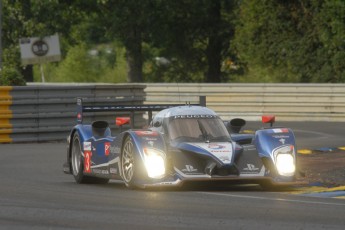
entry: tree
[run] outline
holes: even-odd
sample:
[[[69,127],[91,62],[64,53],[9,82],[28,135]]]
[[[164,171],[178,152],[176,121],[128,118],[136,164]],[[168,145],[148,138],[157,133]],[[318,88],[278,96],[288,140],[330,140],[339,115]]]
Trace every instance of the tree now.
[[[21,86],[26,85],[26,83],[22,76],[16,68],[9,66],[4,66],[0,72],[0,86]]]
[[[18,1],[6,1],[6,0],[2,2],[3,4],[3,20],[2,29],[1,33],[3,45],[3,66],[10,68],[16,72],[15,70],[24,70],[20,66],[20,55],[18,47],[18,43],[19,35],[26,33],[25,29],[20,22],[22,22],[25,17],[23,10],[23,4]],[[32,74],[24,78],[27,80],[32,82]],[[29,4],[28,0],[25,4]]]
[[[154,3],[154,1],[147,0],[143,1],[129,0],[100,0],[100,4],[102,15],[102,20],[108,29],[107,34],[110,37],[116,38],[123,43],[126,48],[126,55],[128,67],[128,82],[142,82],[143,80],[142,69],[143,65],[142,44],[148,35],[148,24],[152,11],[151,7]]]
[[[222,79],[221,64],[225,57],[229,55],[229,44],[233,34],[233,27],[232,15],[236,6],[236,1],[224,0],[216,0],[212,1],[206,0],[195,1],[191,0],[167,1],[156,1],[156,8],[153,9],[155,20],[151,22],[151,39],[153,46],[158,47],[160,51],[160,56],[167,57],[175,61],[171,64],[173,68],[178,69],[178,72],[173,71],[169,80],[178,81],[194,81],[221,82]],[[203,74],[203,77],[196,77],[201,74]]]
[[[3,0],[3,34],[4,60],[4,64],[14,66],[22,72],[27,80],[32,81],[32,65],[21,68],[19,52],[18,39],[25,37],[41,37],[58,33],[63,41],[63,45],[74,44],[76,43],[75,39],[70,34],[74,27],[76,25],[82,21],[86,16],[85,12],[78,10],[82,4],[85,7],[89,6],[92,2],[88,3],[88,1],[75,1],[57,0],[46,1],[34,0],[29,1],[25,0],[14,0],[16,1]]]
[[[288,1],[280,0],[270,0],[260,1],[249,0],[241,2],[239,23],[236,29],[236,46],[243,61],[247,62],[248,70],[259,69],[263,73],[269,74],[272,81],[285,82],[345,82],[345,76],[344,73],[345,65],[343,61],[344,55],[345,40],[340,38],[344,36],[345,26],[345,2],[340,0],[311,0],[307,1],[295,0]]]
[[[208,41],[206,49],[206,55],[208,67],[205,77],[205,82],[222,82],[221,74],[221,65],[224,60],[226,55],[232,55],[227,51],[234,34],[234,28],[233,19],[232,15],[235,9],[236,5],[236,1],[228,1],[214,0],[205,2],[208,4],[205,24],[207,39]]]
[[[345,41],[344,37],[345,33],[345,2],[342,0],[328,0],[323,2],[321,9],[314,17],[315,27],[315,32],[319,32],[317,34],[320,45],[317,49],[316,53],[318,57],[318,68],[312,80],[316,82],[331,82],[335,83],[340,82],[345,82]]]

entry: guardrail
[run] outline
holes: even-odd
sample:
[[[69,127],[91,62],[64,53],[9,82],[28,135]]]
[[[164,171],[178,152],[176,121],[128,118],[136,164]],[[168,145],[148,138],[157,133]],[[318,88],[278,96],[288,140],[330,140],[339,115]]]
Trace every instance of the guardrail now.
[[[46,141],[65,139],[68,133],[77,122],[76,109],[76,97],[82,97],[85,103],[90,105],[125,104],[143,104],[145,94],[143,90],[145,86],[132,84],[130,85],[121,84],[115,85],[106,85],[84,84],[82,85],[40,85],[16,87],[0,87],[0,143],[11,142]],[[83,118],[90,123],[95,120],[104,120],[108,121],[112,130],[116,133],[115,116],[122,116],[127,113],[102,112],[103,113],[89,113]],[[137,113],[135,116],[135,124],[138,126],[146,124],[142,114]]]
[[[175,103],[189,101],[197,101],[199,95],[203,95],[207,96],[207,106],[215,111],[224,119],[228,119],[236,117],[241,117],[250,120],[259,120],[262,114],[275,114],[278,120],[283,121],[297,120],[300,121],[345,121],[345,84],[211,84],[185,83],[181,84],[175,83],[167,84],[147,84],[145,89],[146,95],[145,103],[152,104],[164,102]]]
[[[101,106],[113,105],[168,104],[182,104],[186,102],[193,104],[199,103],[199,96],[206,96],[207,106],[214,110],[224,119],[239,117],[249,120],[259,120],[262,114],[275,114],[279,121],[297,120],[302,121],[345,121],[345,84],[226,84],[170,83],[168,84],[38,84],[19,87],[0,87],[0,143],[13,142],[44,141],[65,139],[72,126],[76,125],[76,103],[77,97],[81,97],[86,104]],[[115,117],[128,115],[128,112],[101,112],[96,114],[91,112],[84,117],[85,121],[89,123],[95,120],[104,120],[108,121],[113,132],[117,132],[115,125]],[[149,115],[143,112],[134,114],[136,128],[144,126]]]

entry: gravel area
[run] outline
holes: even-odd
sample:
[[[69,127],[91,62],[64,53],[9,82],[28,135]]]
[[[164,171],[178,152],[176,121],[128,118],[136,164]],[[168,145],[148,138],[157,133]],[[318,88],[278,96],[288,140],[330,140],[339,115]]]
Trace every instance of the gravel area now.
[[[309,183],[311,185],[317,185],[330,187],[341,186],[345,186],[345,151],[341,150],[335,150],[337,151],[321,152],[315,152],[309,155],[305,155],[299,154],[298,158],[299,160],[299,167],[301,171],[305,173],[305,178]]]

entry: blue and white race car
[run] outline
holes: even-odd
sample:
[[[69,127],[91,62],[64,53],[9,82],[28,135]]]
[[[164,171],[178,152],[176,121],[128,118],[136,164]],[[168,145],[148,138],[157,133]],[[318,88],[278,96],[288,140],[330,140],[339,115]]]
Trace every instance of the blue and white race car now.
[[[68,137],[67,159],[64,165],[64,172],[73,175],[77,183],[106,183],[111,179],[122,180],[129,188],[143,188],[155,186],[177,186],[189,181],[220,181],[225,184],[231,182],[257,183],[263,186],[272,185],[283,185],[295,183],[297,174],[296,163],[297,161],[295,139],[293,132],[287,128],[271,128],[259,129],[253,134],[239,134],[239,130],[246,122],[242,119],[234,119],[229,122],[223,122],[216,113],[207,107],[198,105],[170,106],[133,106],[139,111],[151,111],[165,108],[156,114],[151,121],[147,129],[138,130],[130,129],[113,136],[107,122],[103,121],[96,121],[91,124],[82,124],[82,113],[89,111],[114,111],[129,107],[91,107],[83,106],[81,99],[78,99],[78,124],[73,128]],[[130,118],[120,117],[116,119],[116,123],[121,126],[129,122]],[[274,116],[263,116],[263,123],[274,123]]]

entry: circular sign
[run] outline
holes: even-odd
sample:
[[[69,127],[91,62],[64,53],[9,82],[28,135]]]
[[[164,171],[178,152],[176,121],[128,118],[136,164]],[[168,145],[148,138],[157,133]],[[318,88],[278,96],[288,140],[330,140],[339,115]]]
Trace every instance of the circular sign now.
[[[48,44],[42,40],[37,40],[39,41],[35,41],[32,45],[32,52],[37,56],[43,56],[47,54],[49,49]]]

